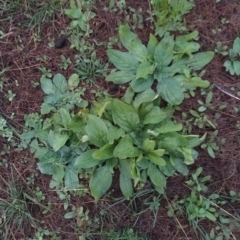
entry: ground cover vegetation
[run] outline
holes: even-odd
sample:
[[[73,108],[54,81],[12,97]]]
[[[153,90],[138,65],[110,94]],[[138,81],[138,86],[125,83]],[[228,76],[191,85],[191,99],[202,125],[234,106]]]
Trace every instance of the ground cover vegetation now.
[[[240,219],[239,214],[240,195],[239,168],[239,113],[240,37],[240,1],[192,0],[151,0],[147,1],[113,0],[100,1],[94,0],[40,0],[26,0],[0,1],[0,171],[0,239],[38,240],[43,239],[110,239],[203,239],[218,240],[239,238]]]

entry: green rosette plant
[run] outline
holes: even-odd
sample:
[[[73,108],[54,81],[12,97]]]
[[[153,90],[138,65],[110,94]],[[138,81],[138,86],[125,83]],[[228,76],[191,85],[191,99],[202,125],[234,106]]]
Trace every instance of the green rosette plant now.
[[[199,154],[194,149],[197,145],[201,144],[205,137],[205,135],[200,138],[195,135],[181,135],[182,125],[174,121],[172,117],[174,110],[170,106],[163,108],[159,107],[161,97],[150,88],[136,95],[130,86],[122,99],[108,98],[94,103],[90,110],[86,109],[81,110],[76,114],[71,114],[65,109],[61,108],[49,118],[38,124],[26,119],[32,128],[22,134],[22,138],[31,146],[32,151],[39,160],[38,165],[39,170],[43,173],[52,175],[55,184],[64,182],[67,188],[76,189],[79,183],[79,174],[86,171],[90,178],[89,185],[92,196],[97,200],[110,188],[115,171],[119,169],[119,183],[122,193],[126,198],[130,198],[133,193],[135,187],[143,187],[149,180],[159,193],[165,192],[167,178],[177,173],[185,175],[188,173],[188,165],[193,164]],[[39,122],[36,115],[35,122]]]
[[[214,53],[210,51],[204,52],[199,52],[200,45],[194,41],[198,39],[198,32],[194,31],[188,34],[174,38],[173,36],[167,35],[162,38],[160,42],[151,34],[147,46],[145,46],[137,36],[137,35],[130,31],[129,27],[122,25],[119,29],[119,35],[122,45],[126,48],[128,52],[124,52],[110,48],[107,52],[109,59],[116,68],[107,76],[106,80],[111,81],[117,84],[122,84],[130,82],[130,85],[134,92],[141,92],[151,87],[155,81],[157,93],[161,93],[163,99],[172,105],[177,105],[181,104],[184,98],[184,92],[188,90],[193,91],[198,87],[205,88],[209,86],[209,82],[201,79],[201,77],[197,76],[196,71],[200,70],[213,59]]]

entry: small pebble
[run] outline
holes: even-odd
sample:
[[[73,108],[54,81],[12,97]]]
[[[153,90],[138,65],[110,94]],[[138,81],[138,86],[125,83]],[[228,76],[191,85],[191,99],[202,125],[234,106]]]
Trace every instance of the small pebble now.
[[[110,91],[115,92],[119,90],[119,85],[112,83],[110,84],[109,85],[109,89]]]
[[[59,49],[64,47],[66,45],[67,39],[65,37],[61,37],[55,40],[55,48]]]

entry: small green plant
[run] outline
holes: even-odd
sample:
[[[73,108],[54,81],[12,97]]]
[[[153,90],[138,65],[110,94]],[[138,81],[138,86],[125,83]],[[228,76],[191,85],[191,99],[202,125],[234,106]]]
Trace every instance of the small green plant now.
[[[0,136],[6,138],[8,142],[11,142],[13,139],[13,129],[8,125],[6,120],[0,115]]]
[[[209,82],[193,75],[192,73],[203,68],[206,64],[210,62],[214,55],[213,52],[196,53],[199,49],[200,45],[193,41],[198,38],[198,32],[196,31],[186,35],[177,37],[175,40],[172,36],[165,36],[160,42],[151,34],[147,47],[143,45],[138,37],[134,33],[129,30],[129,27],[121,25],[119,29],[119,35],[121,43],[129,52],[122,52],[117,50],[109,49],[107,52],[109,59],[119,71],[114,70],[107,76],[106,80],[111,81],[117,84],[121,84],[129,82],[134,92],[141,92],[149,88],[153,85],[155,79],[157,83],[157,92],[161,93],[164,100],[173,105],[179,105],[184,99],[184,92],[188,90],[194,90],[198,87],[205,88],[209,86]]]
[[[34,237],[32,238],[23,238],[19,240],[39,240],[48,239],[50,236],[52,240],[56,240],[60,238],[58,236],[60,232],[61,232],[59,228],[54,231],[51,231],[45,228],[38,228],[38,230],[36,232]]]
[[[93,84],[94,83],[96,78],[102,77],[106,76],[106,75],[108,71],[108,63],[105,64],[101,63],[101,61],[97,59],[96,54],[96,52],[92,52],[90,58],[86,57],[87,56],[82,54],[80,55],[76,55],[75,60],[75,70],[78,75],[79,75],[80,80],[86,80],[89,84]]]
[[[15,93],[14,93],[10,90],[8,90],[7,97],[9,101],[12,101],[16,95]]]
[[[230,72],[231,75],[240,75],[240,58],[239,60],[240,54],[240,38],[238,37],[234,40],[233,47],[228,51],[229,58],[228,60],[224,62],[224,66],[226,69],[226,71]]]
[[[43,173],[52,175],[54,180],[60,183],[64,180],[66,187],[70,189],[78,189],[79,185],[79,179],[78,174],[83,170],[91,171],[89,184],[92,196],[97,200],[110,188],[114,171],[117,168],[120,172],[119,184],[124,196],[128,199],[133,193],[132,179],[134,182],[134,186],[140,185],[144,186],[149,178],[155,189],[160,193],[165,193],[166,182],[167,178],[178,172],[186,174],[188,165],[193,163],[197,157],[197,153],[193,148],[201,143],[205,139],[205,134],[201,139],[194,135],[188,136],[177,133],[182,130],[182,125],[171,120],[173,111],[172,107],[162,108],[159,107],[160,96],[155,94],[153,90],[149,89],[135,96],[134,92],[129,88],[124,96],[122,101],[117,99],[106,99],[100,102],[96,102],[90,110],[84,109],[77,114],[70,114],[66,109],[61,108],[48,119],[35,121],[26,120],[27,125],[33,127],[22,134],[22,138],[31,146],[32,152],[35,152],[35,157],[39,159],[38,168]]]
[[[236,197],[237,194],[233,191],[231,191],[229,196],[222,196],[214,193],[210,195],[204,196],[208,189],[206,184],[211,178],[211,176],[206,176],[200,179],[200,175],[202,172],[202,168],[198,168],[195,173],[192,174],[192,178],[186,182],[186,186],[191,189],[190,194],[183,198],[179,200],[177,196],[175,198],[168,206],[168,215],[177,217],[179,215],[183,215],[187,216],[189,222],[194,229],[199,233],[203,235],[204,239],[215,240],[232,239],[233,233],[234,228],[238,229],[240,225],[239,219],[222,208],[222,206],[229,204],[229,200],[233,202],[240,199]],[[214,223],[216,227],[213,227],[209,234],[200,224],[200,220],[207,219]]]
[[[216,138],[218,134],[218,130],[215,130],[211,135],[201,146],[201,148],[206,149],[207,149],[207,151],[210,157],[215,158],[214,150],[215,151],[219,150],[219,147],[215,141],[215,137]]]
[[[109,3],[108,7],[105,6],[104,9],[106,11],[116,12],[121,14],[124,13],[127,7],[126,2],[126,0],[120,0],[114,1],[116,0],[110,0]]]
[[[40,80],[42,89],[46,95],[44,98],[44,102],[41,106],[41,114],[46,114],[50,112],[51,111],[56,111],[62,107],[64,107],[69,110],[70,110],[77,106],[78,107],[86,107],[87,105],[87,101],[83,100],[80,96],[84,94],[85,89],[78,87],[79,82],[79,78],[77,74],[72,74],[68,80],[67,82],[66,78],[61,74],[57,74],[53,76],[53,80],[50,79],[44,75],[42,76]]]
[[[59,65],[61,69],[65,70],[70,66],[72,62],[71,62],[70,58],[67,58],[63,55],[61,55],[61,63]]]
[[[52,78],[52,74],[51,70],[44,67],[38,69],[41,71],[42,75],[48,78]]]
[[[1,189],[1,196],[7,195],[7,198],[0,197],[0,229],[0,233],[1,239],[9,239],[8,237],[12,228],[16,227],[15,232],[22,231],[27,227],[35,227],[35,220],[30,213],[27,201],[28,200],[24,192],[23,187],[20,183],[16,183],[13,176],[13,173],[11,173],[11,180],[7,181],[0,175],[0,178],[5,185],[5,187]]]
[[[168,33],[172,31],[178,31],[182,32],[187,30],[186,25],[182,18],[182,16],[190,12],[190,11],[194,6],[194,2],[191,0],[176,0],[172,1],[166,0],[151,0],[151,3],[153,7],[153,11],[152,15],[156,18],[156,22],[154,19],[155,27],[155,33],[161,36],[161,37]]]
[[[212,108],[212,104],[210,103],[212,100],[212,98],[213,94],[211,90],[210,92],[208,92],[206,96],[205,103],[203,101],[199,100],[198,99],[198,103],[201,105],[198,109],[198,112],[203,112],[210,108],[210,109]]]
[[[38,202],[42,201],[46,198],[45,197],[43,193],[39,187],[37,187],[36,190],[33,191],[34,196]]]
[[[93,18],[94,18],[96,14],[90,11],[91,5],[91,1],[90,1],[70,0],[70,9],[65,9],[64,13],[71,19],[72,19],[70,26],[71,29],[75,29],[83,31],[85,36],[89,36],[92,31],[88,22]]]
[[[126,228],[121,231],[117,232],[113,231],[111,231],[107,233],[101,233],[102,239],[111,240],[119,239],[124,240],[150,240],[149,238],[142,236],[141,236],[131,228]]]
[[[216,47],[214,51],[216,51],[214,52],[220,54],[224,56],[228,55],[228,52],[226,51],[228,47],[223,45],[222,42],[218,41]]]
[[[215,124],[210,120],[208,115],[205,113],[204,112],[200,113],[196,112],[198,111],[190,110],[190,114],[195,118],[188,119],[190,120],[187,121],[192,122],[193,120],[194,124],[195,125],[199,127],[199,128],[203,128],[207,126],[209,126],[213,128],[214,129],[216,128]]]

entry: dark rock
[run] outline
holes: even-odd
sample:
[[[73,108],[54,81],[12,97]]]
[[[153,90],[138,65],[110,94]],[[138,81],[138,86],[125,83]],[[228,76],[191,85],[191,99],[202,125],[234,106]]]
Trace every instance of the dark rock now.
[[[115,92],[119,90],[119,85],[112,83],[110,84],[109,85],[109,89],[110,91]]]
[[[64,47],[66,45],[67,39],[65,37],[61,37],[55,40],[55,48],[59,49]]]

